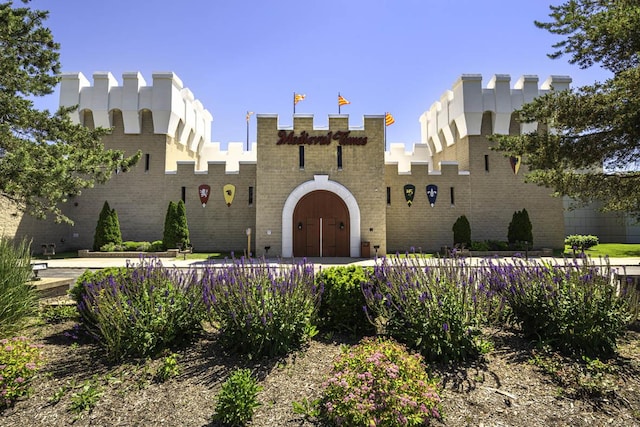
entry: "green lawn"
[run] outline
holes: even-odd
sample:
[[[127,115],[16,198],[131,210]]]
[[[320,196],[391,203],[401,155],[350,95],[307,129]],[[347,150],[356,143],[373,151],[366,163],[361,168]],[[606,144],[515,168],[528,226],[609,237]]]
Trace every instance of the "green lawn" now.
[[[585,251],[585,254],[591,257],[595,257],[606,256],[618,258],[627,257],[640,257],[640,244],[631,244],[609,243],[604,243],[595,246]],[[569,246],[565,246],[565,256],[573,256],[572,250]]]

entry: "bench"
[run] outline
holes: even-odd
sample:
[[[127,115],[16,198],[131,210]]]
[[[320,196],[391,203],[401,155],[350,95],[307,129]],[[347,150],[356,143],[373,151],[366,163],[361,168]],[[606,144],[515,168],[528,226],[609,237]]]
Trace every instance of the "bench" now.
[[[33,280],[39,280],[38,273],[38,272],[42,270],[46,270],[48,267],[48,263],[42,262],[40,263],[32,263],[31,266],[34,275]]]
[[[183,255],[183,259],[186,260],[187,253],[188,254],[194,253],[193,252],[193,248],[192,246],[188,246],[184,248],[180,247],[178,252]]]
[[[43,256],[50,256],[55,255],[55,243],[46,243],[48,244],[43,244],[41,245],[43,253]]]

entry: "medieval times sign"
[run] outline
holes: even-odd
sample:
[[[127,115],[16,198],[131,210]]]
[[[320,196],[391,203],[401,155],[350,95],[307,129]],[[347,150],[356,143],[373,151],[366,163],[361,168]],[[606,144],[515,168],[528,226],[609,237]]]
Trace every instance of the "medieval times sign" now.
[[[333,139],[341,145],[367,145],[367,137],[354,137],[350,136],[351,131],[339,131],[335,132],[329,131],[326,135],[310,136],[305,130],[296,136],[293,131],[288,132],[284,130],[280,130],[278,133],[278,140],[277,145],[329,145]]]

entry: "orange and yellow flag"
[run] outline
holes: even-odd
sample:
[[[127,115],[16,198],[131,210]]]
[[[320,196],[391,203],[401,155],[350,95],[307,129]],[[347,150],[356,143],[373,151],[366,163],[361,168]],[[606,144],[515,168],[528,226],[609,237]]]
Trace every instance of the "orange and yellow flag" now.
[[[385,125],[388,126],[396,122],[393,116],[388,112],[386,112],[385,115]]]
[[[301,101],[305,99],[306,95],[304,94],[300,94],[294,93],[294,105]]]
[[[338,105],[341,106],[345,105],[350,104],[350,100],[349,102],[347,99],[340,95],[338,95]]]
[[[246,121],[248,122],[250,120],[250,116],[254,114],[255,113],[251,111],[247,111],[246,116]]]

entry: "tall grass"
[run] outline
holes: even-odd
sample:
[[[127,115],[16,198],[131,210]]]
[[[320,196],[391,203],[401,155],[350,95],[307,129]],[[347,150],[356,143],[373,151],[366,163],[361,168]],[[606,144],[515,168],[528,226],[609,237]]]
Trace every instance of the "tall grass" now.
[[[30,282],[32,274],[30,251],[30,242],[24,239],[18,242],[5,237],[0,237],[0,337],[7,337],[20,330],[26,319],[36,313],[38,306],[38,298],[37,291]]]

